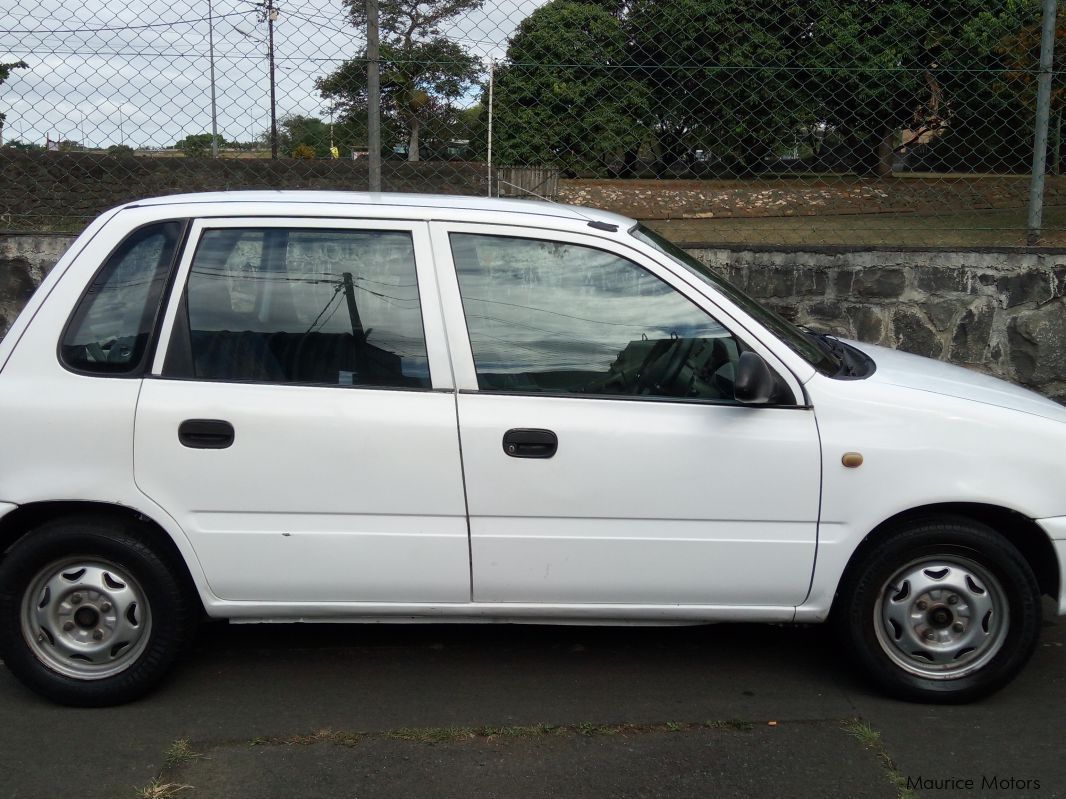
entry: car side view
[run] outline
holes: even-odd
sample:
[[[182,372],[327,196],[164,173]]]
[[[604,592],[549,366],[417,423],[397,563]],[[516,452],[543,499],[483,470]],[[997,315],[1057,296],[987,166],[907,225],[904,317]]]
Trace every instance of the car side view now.
[[[131,701],[153,688],[172,666],[204,616],[236,622],[440,620],[585,623],[832,622],[860,671],[892,696],[919,701],[964,703],[1002,688],[1023,668],[1038,642],[1044,594],[1066,613],[1061,576],[1066,549],[1066,408],[1027,390],[961,368],[796,327],[746,296],[684,251],[624,216],[550,203],[465,197],[311,192],[235,192],[155,198],[112,209],[89,226],[49,274],[0,345],[0,636],[0,657],[23,684],[57,702],[88,707]]]

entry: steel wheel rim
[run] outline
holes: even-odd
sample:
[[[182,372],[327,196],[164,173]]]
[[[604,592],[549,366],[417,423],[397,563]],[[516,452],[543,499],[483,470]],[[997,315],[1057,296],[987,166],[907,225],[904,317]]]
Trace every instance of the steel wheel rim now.
[[[959,679],[982,668],[1001,650],[1009,629],[1009,603],[999,580],[985,567],[969,558],[946,556],[914,560],[895,572],[883,586],[874,608],[873,619],[878,641],[885,654],[904,671],[918,677],[937,680]]]
[[[144,591],[126,568],[104,559],[91,557],[73,557],[54,562],[41,569],[32,579],[23,595],[20,613],[20,626],[23,637],[35,657],[52,670],[68,677],[81,680],[97,680],[111,677],[127,669],[143,652],[150,638],[151,612]]]

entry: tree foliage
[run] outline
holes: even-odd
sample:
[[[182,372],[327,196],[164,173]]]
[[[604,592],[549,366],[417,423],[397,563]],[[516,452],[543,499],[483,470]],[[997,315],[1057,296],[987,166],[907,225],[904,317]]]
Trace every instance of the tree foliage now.
[[[279,120],[279,150],[294,157],[329,157],[330,136],[329,125],[318,118],[299,115],[291,115]],[[301,156],[294,155],[297,148],[303,148]]]
[[[212,134],[208,133],[190,134],[175,143],[174,148],[182,151],[183,155],[187,157],[206,157],[211,155],[212,145]],[[225,146],[223,136],[219,135],[214,137],[217,143],[219,150]]]
[[[18,69],[28,69],[29,65],[24,61],[21,60],[16,62],[0,63],[0,85],[2,85],[8,78],[13,70]],[[4,113],[0,111],[0,130],[2,130],[6,117]]]
[[[1037,93],[1037,79],[1040,57],[1041,21],[1035,20],[1031,23],[1005,36],[999,45],[998,50],[1006,69],[1002,77],[1003,93],[1028,121],[1035,112]],[[1052,149],[1051,165],[1054,172],[1059,174],[1062,158],[1062,131],[1063,115],[1066,110],[1066,74],[1059,67],[1052,72],[1050,99],[1050,108],[1052,123],[1049,145]],[[1054,39],[1054,49],[1056,53],[1066,53],[1066,10],[1063,3],[1059,3]]]
[[[858,169],[886,173],[887,140],[900,129],[961,137],[999,102],[996,84],[1002,65],[998,57],[1000,41],[1033,20],[1039,4],[1023,0],[904,0],[836,0],[827,10],[817,3],[806,10],[804,24],[811,34],[799,42],[797,61],[804,69],[805,93],[815,117],[844,140],[856,156]]]
[[[399,0],[380,0],[379,7],[380,39],[380,76],[383,123],[383,141],[405,139],[408,161],[420,161],[420,146],[424,137],[437,135],[456,121],[455,101],[475,85],[481,72],[481,61],[441,34],[441,25],[462,13],[479,7],[484,0],[432,0],[416,3]],[[366,51],[358,58],[344,62],[332,73],[316,81],[316,86],[323,97],[333,102],[345,122],[354,122],[367,114],[367,84]],[[366,28],[365,4],[359,0],[348,0],[349,21],[358,28]]]
[[[535,11],[519,25],[507,51],[508,61],[495,71],[494,90],[495,113],[494,132],[501,163],[556,164],[570,170],[602,167],[641,143],[649,117],[651,102],[649,87],[639,79],[629,59],[628,37],[619,19],[599,6],[567,0],[554,0]]]
[[[697,148],[744,169],[752,169],[782,146],[792,144],[802,123],[810,120],[796,73],[796,43],[803,35],[802,3],[790,0],[769,3],[759,0],[634,0],[625,19],[631,34],[633,57],[652,96],[653,135],[661,165],[682,160]]]
[[[697,149],[733,170],[754,171],[784,155],[830,146],[840,155],[835,164],[863,172],[888,173],[895,157],[920,141],[947,141],[986,163],[995,162],[1025,128],[1003,91],[1004,41],[1030,59],[1033,37],[1023,35],[1040,19],[1037,0],[586,0],[551,0],[519,25],[497,76],[496,108],[501,156],[522,163],[554,163],[576,169],[621,156],[628,162],[649,151],[662,167],[691,160]]]

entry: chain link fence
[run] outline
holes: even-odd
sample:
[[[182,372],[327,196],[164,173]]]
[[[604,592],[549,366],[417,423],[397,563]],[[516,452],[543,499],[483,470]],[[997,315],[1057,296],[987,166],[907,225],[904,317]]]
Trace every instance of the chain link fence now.
[[[373,0],[379,21],[379,115],[369,114],[367,0],[179,0],[167,7],[142,0],[10,0],[0,19],[0,229],[75,231],[104,208],[143,196],[210,189],[281,188],[367,189],[375,167],[386,190],[539,197],[606,208],[648,221],[678,241],[752,245],[861,245],[962,247],[1066,245],[1066,162],[1062,132],[1066,84],[1050,58],[1066,27],[1052,0],[521,0]],[[370,149],[376,118],[381,147]]]

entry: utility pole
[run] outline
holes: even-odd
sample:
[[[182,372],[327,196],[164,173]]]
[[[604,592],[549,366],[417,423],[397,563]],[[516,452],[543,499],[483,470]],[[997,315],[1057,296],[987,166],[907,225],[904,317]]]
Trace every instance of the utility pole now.
[[[217,112],[215,76],[215,65],[213,41],[213,5],[212,0],[208,0],[209,46],[210,74],[211,114],[212,126],[211,150],[213,158],[218,158]]]
[[[274,23],[278,16],[278,12],[274,5],[274,0],[265,0],[266,19],[268,24],[268,47],[271,117],[271,130],[270,134],[271,148],[271,159],[278,159],[278,140],[276,114],[276,94],[274,48]]]
[[[367,78],[368,124],[367,132],[369,168],[369,192],[381,192],[381,142],[380,119],[380,78],[379,17],[377,0],[366,0],[367,18]]]

